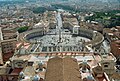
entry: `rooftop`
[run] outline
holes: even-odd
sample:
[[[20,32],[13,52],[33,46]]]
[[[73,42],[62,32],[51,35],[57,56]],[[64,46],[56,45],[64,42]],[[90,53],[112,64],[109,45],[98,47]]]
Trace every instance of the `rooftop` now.
[[[81,78],[79,71],[78,64],[77,65],[77,60],[72,58],[63,58],[55,57],[57,58],[53,58],[48,61],[47,72],[46,71],[45,81],[82,81]]]

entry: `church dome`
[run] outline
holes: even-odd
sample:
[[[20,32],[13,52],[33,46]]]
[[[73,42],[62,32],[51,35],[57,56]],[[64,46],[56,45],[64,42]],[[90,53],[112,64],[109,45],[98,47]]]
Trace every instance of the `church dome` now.
[[[33,78],[33,81],[39,81],[40,79],[41,78],[37,75],[36,74]]]

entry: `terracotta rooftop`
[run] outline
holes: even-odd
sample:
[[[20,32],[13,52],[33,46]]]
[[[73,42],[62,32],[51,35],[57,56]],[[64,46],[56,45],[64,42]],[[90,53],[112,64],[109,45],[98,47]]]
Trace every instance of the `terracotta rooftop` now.
[[[76,59],[70,58],[63,58],[55,57],[57,58],[53,58],[48,61],[48,65],[47,68],[48,66],[45,78],[45,81],[82,81],[81,78],[81,77],[78,66],[77,61]]]
[[[120,39],[119,41],[115,41],[111,42],[110,47],[111,45],[111,51],[113,54],[114,55],[117,57],[120,56]]]
[[[8,61],[10,57],[12,57],[14,53],[7,53],[3,55],[3,61]]]
[[[19,75],[19,74],[22,70],[22,68],[17,68],[13,69],[13,71],[9,74],[14,75]]]
[[[112,76],[112,78],[120,80],[120,73],[114,73]]]

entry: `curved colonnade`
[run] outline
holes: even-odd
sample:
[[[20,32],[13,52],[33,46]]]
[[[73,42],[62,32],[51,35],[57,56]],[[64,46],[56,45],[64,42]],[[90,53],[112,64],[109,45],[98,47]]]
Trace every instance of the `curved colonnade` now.
[[[90,42],[85,42],[85,45],[92,45],[92,47],[96,47],[95,48],[100,46],[104,39],[104,38],[101,33],[92,31],[93,30],[88,30],[83,28],[79,28],[78,32],[79,30],[79,32],[77,36],[83,37],[87,38],[91,40]],[[24,36],[23,39],[25,42],[31,43],[32,44],[37,42],[35,41],[28,41],[31,39],[35,37],[45,36],[44,35],[46,34],[44,30],[42,29],[35,29],[33,30],[27,31]]]

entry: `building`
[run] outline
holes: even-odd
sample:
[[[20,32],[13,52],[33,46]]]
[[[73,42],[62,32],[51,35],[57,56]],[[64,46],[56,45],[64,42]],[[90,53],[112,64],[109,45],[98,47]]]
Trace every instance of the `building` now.
[[[115,27],[114,27],[110,29],[108,28],[104,28],[103,30],[103,34],[108,41],[110,42],[115,41],[120,39],[120,30],[119,26]]]
[[[3,59],[4,62],[8,60],[9,60],[10,56],[11,58],[13,54],[14,54],[16,46],[17,40],[17,36],[18,36],[17,32],[10,30],[2,30],[1,28],[1,41],[0,39],[1,52]]]
[[[111,51],[116,58],[119,58],[120,56],[120,41],[118,40],[119,41],[115,41],[110,43],[111,49]]]
[[[120,40],[119,42],[120,38],[120,30],[119,26],[115,27],[114,27],[110,29],[106,28],[103,30],[103,35],[104,33],[105,39],[107,39],[109,41],[111,49],[111,51],[116,58],[120,57],[120,53],[119,55],[120,51],[120,48],[119,50],[120,46]]]

